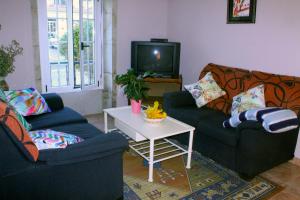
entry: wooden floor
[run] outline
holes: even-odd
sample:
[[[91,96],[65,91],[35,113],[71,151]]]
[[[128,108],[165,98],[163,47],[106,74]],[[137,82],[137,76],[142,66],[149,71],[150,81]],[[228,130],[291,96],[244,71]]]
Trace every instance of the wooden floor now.
[[[290,161],[290,162],[285,163],[278,166],[261,174],[261,176],[262,176],[284,187],[284,190],[272,197],[271,200],[300,200],[300,164],[295,166],[294,162]],[[87,116],[89,122],[101,130],[104,130],[104,121],[103,114],[98,114],[100,115],[93,115]],[[109,127],[112,127],[112,121],[113,120],[109,119]]]

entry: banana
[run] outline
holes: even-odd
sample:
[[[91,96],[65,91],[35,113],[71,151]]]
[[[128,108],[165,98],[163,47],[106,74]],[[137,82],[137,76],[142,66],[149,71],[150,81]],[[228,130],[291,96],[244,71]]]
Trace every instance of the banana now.
[[[153,105],[154,106],[148,106],[148,107],[145,111],[145,113],[147,117],[147,118],[152,119],[157,119],[166,118],[167,116],[167,114],[161,109],[159,109],[159,102],[157,101],[155,101]]]

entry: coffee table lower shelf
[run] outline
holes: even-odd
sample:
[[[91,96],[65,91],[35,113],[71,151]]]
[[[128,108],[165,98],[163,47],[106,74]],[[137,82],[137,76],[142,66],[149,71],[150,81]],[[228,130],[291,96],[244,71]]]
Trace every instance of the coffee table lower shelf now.
[[[182,155],[183,155],[188,153],[188,151],[167,139],[163,138],[165,139],[156,140],[154,143],[153,158],[153,164],[169,159]],[[130,148],[149,162],[151,161],[150,152],[150,141],[148,140],[146,141],[136,142],[133,140],[129,140],[129,144]]]

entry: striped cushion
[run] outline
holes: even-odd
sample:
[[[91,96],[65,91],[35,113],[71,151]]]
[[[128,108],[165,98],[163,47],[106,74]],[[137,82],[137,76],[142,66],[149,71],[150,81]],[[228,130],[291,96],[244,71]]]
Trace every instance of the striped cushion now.
[[[248,110],[236,115],[235,115],[228,119],[223,122],[223,126],[226,128],[236,127],[241,123],[248,120],[259,121],[267,132],[274,133],[286,132],[286,131],[294,129],[298,127],[299,123],[299,121],[296,114],[292,111],[288,109],[284,109],[276,107],[266,107],[268,108],[252,109]]]

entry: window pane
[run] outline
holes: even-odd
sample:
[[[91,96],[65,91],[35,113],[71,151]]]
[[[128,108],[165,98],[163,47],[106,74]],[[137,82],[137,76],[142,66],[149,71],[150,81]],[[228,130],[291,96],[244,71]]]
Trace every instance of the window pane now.
[[[75,78],[75,82],[74,80],[75,84],[75,87],[80,87],[81,83],[81,76],[80,65],[79,61],[75,61],[77,62],[74,62]]]
[[[59,53],[59,58],[60,62],[68,62],[68,43],[65,43],[61,42],[59,48],[60,46]]]
[[[86,64],[84,66],[84,83],[85,85],[89,85],[90,83],[90,79],[89,66],[90,65]]]
[[[74,71],[74,87],[80,87],[81,85],[81,78],[80,59],[80,26],[79,15],[80,17],[79,11],[80,13],[79,4],[79,0],[73,0],[73,53]]]
[[[67,86],[67,78],[68,70],[67,72],[68,66],[64,64],[51,64],[51,85],[52,87]]]
[[[94,0],[88,0],[88,19],[94,19]]]
[[[88,41],[94,41],[94,20],[88,20]]]
[[[67,12],[67,4],[66,6],[67,1],[63,0],[47,0],[47,4],[48,8],[47,7],[48,25],[48,42],[49,62],[51,81],[51,86],[54,87],[66,86],[69,84],[68,77],[68,35]]]
[[[82,0],[82,6],[83,10],[82,8],[83,14],[83,19],[87,19],[88,17],[88,0]]]

